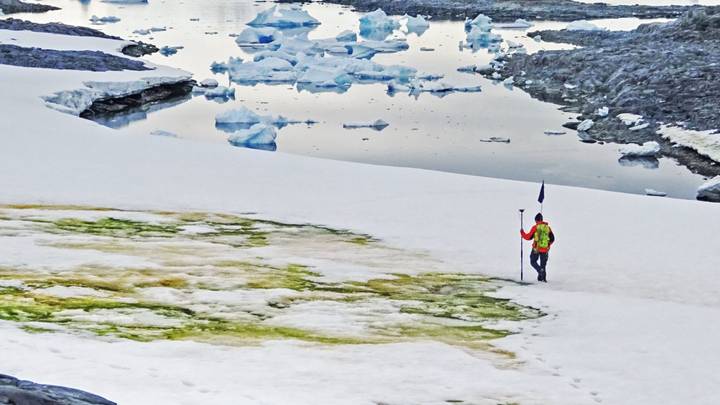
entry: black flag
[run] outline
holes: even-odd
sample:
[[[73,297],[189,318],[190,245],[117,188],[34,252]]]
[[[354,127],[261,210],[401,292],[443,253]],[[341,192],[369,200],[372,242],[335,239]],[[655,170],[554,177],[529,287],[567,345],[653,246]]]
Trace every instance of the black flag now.
[[[544,202],[545,196],[545,188],[544,179],[542,183],[542,184],[538,198],[538,203],[542,204]]]

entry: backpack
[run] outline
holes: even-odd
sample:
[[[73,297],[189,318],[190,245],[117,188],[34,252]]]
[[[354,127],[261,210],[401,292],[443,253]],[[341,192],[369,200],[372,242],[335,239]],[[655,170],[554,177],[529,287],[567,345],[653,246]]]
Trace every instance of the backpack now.
[[[536,248],[541,249],[545,249],[549,248],[550,242],[550,233],[551,231],[549,225],[545,223],[541,223],[536,226],[536,230],[534,236],[534,240]]]

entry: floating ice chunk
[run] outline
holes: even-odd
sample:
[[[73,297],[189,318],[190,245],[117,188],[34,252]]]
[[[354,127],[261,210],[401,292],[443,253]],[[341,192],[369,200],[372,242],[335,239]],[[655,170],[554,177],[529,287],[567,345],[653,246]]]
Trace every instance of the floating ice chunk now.
[[[508,46],[508,48],[512,49],[516,48],[520,48],[524,47],[524,45],[520,43],[511,40],[507,40],[506,42]]]
[[[623,157],[627,158],[640,157],[656,157],[660,152],[660,146],[656,141],[651,141],[645,143],[641,145],[633,144],[629,144],[619,148],[619,151]]]
[[[494,27],[498,28],[509,29],[523,29],[532,27],[533,25],[532,23],[524,19],[517,19],[513,22],[507,23],[498,23],[494,24]]]
[[[697,194],[697,199],[701,200],[712,201],[720,201],[720,176],[717,176],[701,185],[698,189]]]
[[[606,106],[602,107],[601,107],[596,110],[596,115],[600,117],[604,117],[608,116],[609,112],[609,108]]]
[[[480,92],[482,87],[478,85],[462,86],[440,81],[426,82],[416,80],[409,83],[408,87],[411,94],[417,94],[425,92],[434,93],[470,92]]]
[[[360,35],[366,38],[370,38],[380,40],[384,39],[395,30],[400,28],[399,22],[392,18],[387,16],[387,15],[382,9],[378,9],[366,14],[360,18]]]
[[[286,60],[275,57],[269,57],[256,62],[250,62],[230,65],[228,70],[231,81],[241,83],[256,83],[261,82],[290,83],[295,82],[297,75],[293,69],[292,64]]]
[[[570,23],[566,26],[565,30],[570,31],[603,31],[607,29],[602,28],[592,23],[585,20],[577,20],[579,21],[574,21]]]
[[[150,135],[155,136],[159,136],[173,138],[177,138],[178,136],[174,133],[168,131],[162,130],[156,130],[151,132],[150,131]]]
[[[228,62],[213,62],[210,67],[211,71],[218,73],[225,72],[229,70],[231,66],[239,65],[243,63],[243,59],[239,57],[230,57]]]
[[[586,119],[578,124],[577,129],[578,132],[585,132],[592,128],[594,125],[594,121],[590,119]]]
[[[489,137],[491,138],[483,139],[479,139],[480,142],[491,143],[510,143],[511,139],[510,138],[498,137]]]
[[[252,125],[263,122],[268,120],[263,117],[250,110],[244,106],[239,107],[239,108],[226,111],[217,115],[216,118],[216,124],[241,124]]]
[[[206,88],[213,88],[218,87],[219,84],[217,80],[215,79],[209,78],[204,80],[199,83],[200,86]]]
[[[248,25],[253,26],[260,26],[284,28],[289,28],[308,27],[320,25],[320,21],[310,16],[308,12],[304,10],[299,6],[293,5],[282,7],[276,5],[269,9],[259,13]]]
[[[221,98],[226,99],[235,97],[235,89],[223,86],[218,86],[208,90],[204,92],[205,98]]]
[[[248,27],[236,36],[235,40],[238,45],[242,47],[249,46],[253,46],[263,44],[269,44],[278,40],[282,37],[282,33],[273,27],[263,27],[259,28],[253,27]]]
[[[301,53],[307,55],[317,55],[324,51],[317,41],[312,41],[305,38],[293,37],[289,38],[285,38],[280,42],[280,46],[277,50],[296,56]]]
[[[339,34],[335,37],[335,40],[339,42],[357,42],[357,34],[354,32],[349,30],[345,30]]]
[[[379,131],[383,130],[390,125],[382,119],[379,119],[372,123],[347,123],[343,124],[343,128],[347,129],[370,128]]]
[[[643,123],[636,125],[629,128],[630,131],[636,131],[644,129],[648,127],[649,127],[650,124],[648,123]]]
[[[667,195],[667,193],[662,191],[655,190],[650,188],[646,189],[645,190],[645,194],[649,196],[662,197],[666,197]]]
[[[467,30],[471,30],[473,28],[477,28],[482,31],[486,31],[489,32],[492,28],[492,19],[484,14],[479,14],[472,20],[467,19],[465,22],[465,26]]]
[[[502,42],[502,38],[498,35],[492,33],[488,30],[477,26],[472,26],[471,30],[467,34],[466,38],[467,46],[473,49],[477,49],[488,48],[494,44],[498,44]]]
[[[409,49],[409,46],[406,41],[397,39],[399,40],[379,41],[370,40],[361,42],[343,44],[348,51],[348,54],[353,57],[359,59],[369,59],[379,53],[391,53],[400,52]]]
[[[419,47],[420,51],[425,52],[430,52],[435,51],[435,48],[427,47]]]
[[[228,137],[228,141],[235,146],[243,146],[252,148],[255,147],[260,147],[274,145],[277,135],[276,129],[272,126],[260,123],[258,123],[247,129],[238,131],[232,134]]]
[[[347,74],[343,69],[330,67],[313,66],[304,71],[297,79],[297,83],[311,84],[317,87],[323,88],[342,87],[349,87],[352,82],[352,77]]]
[[[143,35],[148,35],[154,32],[158,32],[167,31],[167,27],[151,27],[153,28],[143,29],[138,29],[133,31],[134,34]]]
[[[159,52],[163,55],[166,56],[170,56],[175,54],[180,50],[185,48],[182,46],[165,46],[161,48]]]
[[[552,130],[547,130],[543,132],[546,135],[553,136],[562,135],[566,134],[566,131]]]
[[[115,16],[97,17],[99,16],[94,15],[90,18],[90,22],[95,25],[99,25],[115,23],[116,23],[122,20],[121,19]]]
[[[617,118],[623,122],[626,126],[631,126],[639,124],[641,120],[642,122],[643,117],[640,115],[628,113],[622,113],[617,115]]]
[[[414,33],[420,36],[430,28],[430,24],[423,16],[419,15],[415,17],[410,16],[406,14],[403,18],[404,18],[406,27],[408,33]]]
[[[263,51],[255,54],[254,59],[255,62],[259,62],[265,59],[270,58],[282,59],[294,66],[298,63],[298,58],[285,52],[281,51]]]

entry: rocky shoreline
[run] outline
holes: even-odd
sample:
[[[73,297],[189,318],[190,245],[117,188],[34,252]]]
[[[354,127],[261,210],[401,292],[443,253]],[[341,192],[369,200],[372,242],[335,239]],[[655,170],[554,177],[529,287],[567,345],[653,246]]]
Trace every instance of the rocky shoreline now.
[[[570,0],[324,0],[324,2],[351,6],[359,11],[366,12],[381,8],[388,14],[401,15],[406,14],[431,16],[436,19],[463,20],[467,18],[474,18],[479,14],[485,14],[497,22],[510,22],[519,18],[534,20],[571,21],[587,19],[635,17],[646,19],[651,18],[675,18],[696,6],[658,6],[624,5],[611,6],[603,3],[582,3]],[[297,0],[280,0],[277,2],[297,2]]]
[[[5,14],[23,13],[24,12],[38,13],[45,12],[53,10],[58,10],[59,8],[52,6],[42,4],[32,3],[25,3],[21,1],[17,0],[0,0],[0,10]]]
[[[720,96],[717,91],[720,86],[720,8],[710,7],[691,11],[675,21],[663,24],[646,24],[633,31],[620,32],[598,31],[544,31],[528,33],[533,37],[539,35],[545,41],[572,43],[583,47],[571,50],[543,51],[533,54],[516,53],[508,56],[501,56],[494,69],[483,72],[486,77],[503,80],[511,78],[514,85],[521,88],[537,99],[562,105],[564,110],[578,113],[578,122],[567,125],[575,130],[580,122],[591,119],[591,126],[580,133],[587,142],[602,141],[622,143],[639,143],[655,141],[661,144],[661,154],[674,158],[694,172],[707,177],[720,175],[720,165],[689,148],[678,147],[656,132],[664,124],[679,125],[694,130],[715,130],[720,128],[720,117],[717,113]],[[628,125],[617,117],[624,112],[642,116],[642,125]]]
[[[80,117],[88,119],[93,119],[97,117],[103,117],[124,112],[151,104],[165,101],[169,101],[187,96],[196,84],[195,80],[184,80],[173,83],[168,83],[150,87],[131,94],[115,97],[109,97],[100,99],[93,101],[92,105],[80,113]]]
[[[21,405],[117,405],[116,403],[94,394],[75,389],[58,386],[39,384],[28,381],[20,380],[14,377],[0,374],[0,404]]]

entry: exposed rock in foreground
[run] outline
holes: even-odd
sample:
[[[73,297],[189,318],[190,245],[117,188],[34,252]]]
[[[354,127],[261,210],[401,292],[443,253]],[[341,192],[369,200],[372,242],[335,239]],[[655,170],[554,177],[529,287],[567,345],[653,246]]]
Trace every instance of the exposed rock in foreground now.
[[[80,113],[80,117],[91,119],[97,116],[102,117],[106,117],[110,115],[119,113],[151,104],[183,97],[190,94],[195,84],[195,80],[185,80],[174,83],[168,83],[150,87],[131,94],[115,97],[108,97],[96,100],[92,104],[92,105]]]
[[[381,7],[388,14],[402,15],[406,14],[415,15],[419,14],[432,16],[436,18],[458,20],[475,17],[479,14],[485,14],[497,22],[508,22],[520,18],[538,20],[569,21],[585,19],[632,17],[645,18],[674,18],[689,10],[687,6],[653,6],[623,5],[611,6],[601,3],[582,3],[569,0],[324,0],[325,2],[352,6],[360,11],[371,11]],[[281,0],[278,2],[294,2],[298,0]]]
[[[0,374],[0,404],[25,405],[117,405],[115,403],[96,395],[84,391],[57,386],[38,384],[28,381],[19,380],[13,377]]]
[[[19,0],[0,0],[0,10],[5,14],[11,14],[16,13],[29,12],[36,13],[49,11],[53,10],[57,10],[60,8],[56,7],[42,4],[30,3],[25,3]]]
[[[150,70],[143,62],[129,59],[97,51],[73,51],[22,47],[13,45],[0,44],[0,64],[25,67],[67,70],[79,70],[99,72],[129,70],[139,71]]]
[[[160,49],[154,45],[142,42],[136,42],[123,47],[121,52],[126,55],[134,57],[140,57],[158,52]]]
[[[706,176],[720,175],[720,166],[690,149],[674,147],[657,133],[660,123],[674,124],[680,122],[688,129],[707,130],[720,128],[720,115],[717,110],[720,100],[720,22],[720,9],[714,7],[692,11],[676,21],[663,24],[647,24],[628,32],[585,31],[545,31],[528,34],[532,36],[540,34],[543,40],[574,43],[585,47],[572,50],[542,51],[532,55],[514,54],[497,70],[502,79],[513,77],[515,85],[522,88],[536,98],[565,106],[565,110],[579,112],[579,121],[592,119],[595,123],[582,134],[594,140],[641,143],[654,140],[662,145],[662,154],[674,157],[694,171]],[[631,113],[644,117],[641,125],[624,123],[616,116],[622,113]],[[608,107],[607,116],[603,113],[603,107]],[[494,72],[485,72],[490,78]]]
[[[84,27],[73,26],[60,23],[38,23],[12,18],[7,18],[9,19],[0,20],[0,29],[18,31],[28,31],[76,36],[94,37],[119,40],[122,38],[108,35],[98,30]]]

